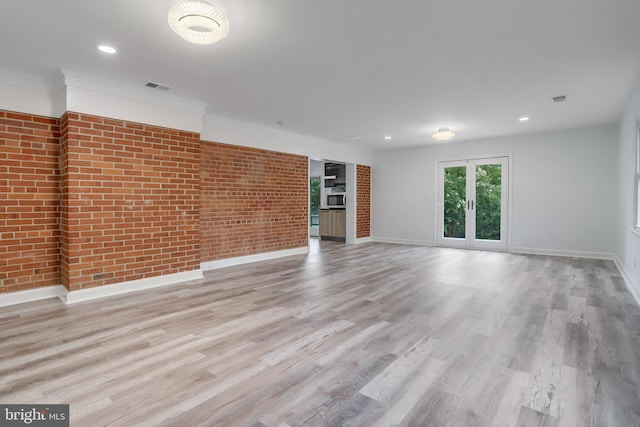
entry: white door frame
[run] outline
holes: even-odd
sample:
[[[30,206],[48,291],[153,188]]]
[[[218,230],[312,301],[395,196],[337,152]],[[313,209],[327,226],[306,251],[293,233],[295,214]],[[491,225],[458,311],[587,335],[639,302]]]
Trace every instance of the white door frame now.
[[[479,158],[449,161],[436,161],[436,220],[435,229],[437,246],[492,250],[497,251],[508,251],[510,215],[510,156],[497,156],[495,157]],[[502,164],[501,177],[502,181],[501,190],[501,208],[500,241],[475,239],[475,196],[476,186],[471,184],[475,184],[475,166],[487,164]],[[465,238],[447,238],[443,237],[444,219],[443,207],[444,203],[444,168],[465,166],[467,170],[467,187],[466,191],[467,207],[467,214],[465,218]]]

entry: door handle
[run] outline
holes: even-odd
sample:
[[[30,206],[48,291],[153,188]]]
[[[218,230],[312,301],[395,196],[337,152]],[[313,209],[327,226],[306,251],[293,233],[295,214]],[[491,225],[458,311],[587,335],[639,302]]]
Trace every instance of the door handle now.
[[[472,199],[471,204],[471,210],[475,209],[474,208],[474,202]]]

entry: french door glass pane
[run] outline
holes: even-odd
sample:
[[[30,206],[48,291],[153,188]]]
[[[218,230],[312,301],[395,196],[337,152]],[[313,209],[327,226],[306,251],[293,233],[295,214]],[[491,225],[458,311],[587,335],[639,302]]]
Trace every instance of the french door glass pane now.
[[[475,211],[476,222],[475,239],[480,240],[500,240],[501,218],[501,179],[502,169],[500,164],[476,165],[476,200]]]
[[[444,214],[443,237],[456,238],[465,238],[466,200],[466,166],[460,166],[458,167],[452,167],[444,168]]]

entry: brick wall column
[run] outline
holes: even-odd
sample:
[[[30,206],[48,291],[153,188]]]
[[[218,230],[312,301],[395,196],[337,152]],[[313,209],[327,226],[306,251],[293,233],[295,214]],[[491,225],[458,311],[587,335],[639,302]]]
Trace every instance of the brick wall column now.
[[[199,231],[199,134],[89,115],[69,112],[61,120],[61,258],[61,281],[70,291],[176,273],[196,270],[200,268]]]
[[[371,195],[370,183],[371,175],[371,167],[363,165],[356,165],[356,179],[357,183],[356,194],[356,238],[370,237],[370,225]]]
[[[60,229],[60,283],[69,290],[69,270],[70,266],[69,251],[69,242],[70,238],[69,229],[69,195],[70,191],[68,187],[68,165],[69,161],[68,154],[68,142],[69,138],[68,131],[68,118],[66,114],[59,120],[60,128],[59,155],[60,191],[59,213]]]

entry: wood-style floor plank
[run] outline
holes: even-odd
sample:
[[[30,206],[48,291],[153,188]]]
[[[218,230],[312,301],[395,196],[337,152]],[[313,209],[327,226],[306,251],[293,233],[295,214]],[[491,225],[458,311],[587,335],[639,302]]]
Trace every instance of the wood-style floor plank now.
[[[197,281],[66,306],[54,299],[0,308],[0,401],[4,403],[70,403],[72,426],[255,426],[268,427],[325,426],[640,426],[640,310],[611,261],[433,248],[372,243],[353,245],[313,240],[310,254],[216,270]]]

